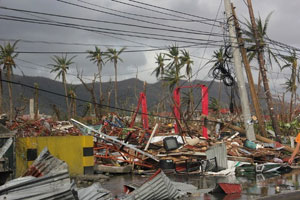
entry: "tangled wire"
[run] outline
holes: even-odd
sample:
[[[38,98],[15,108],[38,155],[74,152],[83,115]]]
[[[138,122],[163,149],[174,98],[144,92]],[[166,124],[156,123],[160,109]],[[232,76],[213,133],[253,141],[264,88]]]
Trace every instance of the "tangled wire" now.
[[[229,54],[229,50],[230,46],[225,47],[225,51],[223,47],[219,49],[220,50],[214,52],[214,56],[213,56],[215,59],[209,62],[213,62],[215,63],[213,67],[210,71],[210,76],[217,80],[223,80],[223,83],[227,86],[233,86],[235,82],[235,81],[232,75],[231,76],[231,71],[229,66],[230,60],[233,57]]]

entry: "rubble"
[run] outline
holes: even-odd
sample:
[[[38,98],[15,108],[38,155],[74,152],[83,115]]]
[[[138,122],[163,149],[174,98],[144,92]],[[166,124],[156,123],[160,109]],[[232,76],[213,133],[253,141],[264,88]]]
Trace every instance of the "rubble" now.
[[[224,123],[227,128],[219,130],[219,134],[210,133],[207,139],[201,136],[202,130],[197,130],[197,126],[193,124],[189,129],[189,133],[183,128],[181,133],[175,134],[173,123],[155,123],[155,127],[148,126],[148,128],[136,126],[132,123],[122,120],[116,113],[110,113],[96,124],[88,125],[76,120],[56,122],[50,119],[30,120],[20,120],[8,125],[8,127],[16,131],[16,137],[55,136],[63,136],[68,135],[72,136],[89,135],[94,136],[94,142],[93,155],[95,162],[94,169],[94,173],[107,173],[111,174],[118,173],[153,174],[157,169],[161,169],[160,177],[165,177],[164,173],[191,174],[200,174],[208,176],[227,176],[231,175],[244,176],[264,174],[272,172],[282,173],[287,166],[287,162],[289,155],[293,150],[291,147],[283,145],[270,139],[257,135],[257,141],[250,141],[245,138],[245,131],[241,128],[231,124]],[[45,179],[45,188],[48,183],[45,177],[49,177],[52,171],[56,172],[58,167],[56,162],[49,162],[48,168],[39,162],[40,158],[38,158],[24,175],[27,176],[32,176]],[[19,182],[24,183],[35,182],[35,179],[29,178],[22,178],[14,182],[7,182],[8,185],[12,184],[19,188]],[[87,182],[89,183],[97,181],[96,176],[91,178],[84,176],[75,180],[78,182]],[[65,189],[66,194],[75,186],[68,183]],[[103,191],[103,195],[108,194],[98,185],[93,185],[90,189],[100,188],[99,191]],[[137,189],[130,194],[135,196],[142,191]],[[69,180],[69,176],[60,178],[65,184],[65,179]],[[89,193],[82,193],[82,196],[89,196]],[[24,192],[21,187],[19,192]],[[221,124],[220,119],[216,123]],[[158,198],[159,194],[158,195],[152,198]],[[10,194],[10,189],[6,191]],[[51,193],[50,189],[46,192]],[[43,195],[38,192],[37,195]],[[4,145],[1,149],[5,149]]]

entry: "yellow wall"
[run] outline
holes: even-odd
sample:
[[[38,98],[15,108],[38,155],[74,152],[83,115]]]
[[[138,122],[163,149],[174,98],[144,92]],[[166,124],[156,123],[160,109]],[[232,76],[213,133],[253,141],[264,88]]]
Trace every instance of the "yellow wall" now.
[[[51,154],[59,159],[64,161],[68,164],[69,168],[69,174],[74,175],[84,174],[84,167],[94,167],[94,156],[83,156],[83,148],[93,148],[93,136],[53,136],[49,137],[33,137],[17,138],[16,143],[16,176],[18,177],[24,174],[27,169],[32,163],[34,161],[28,161],[27,156],[27,149],[37,149],[37,156],[42,151],[44,147],[48,148]]]

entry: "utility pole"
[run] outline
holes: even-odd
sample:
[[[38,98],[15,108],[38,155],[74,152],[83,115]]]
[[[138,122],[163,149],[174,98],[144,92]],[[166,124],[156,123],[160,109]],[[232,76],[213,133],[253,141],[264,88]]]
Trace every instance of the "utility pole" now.
[[[232,3],[231,5],[232,10],[237,36],[238,42],[240,49],[244,65],[248,80],[249,88],[250,88],[250,92],[256,115],[256,116],[258,120],[259,128],[262,134],[262,135],[266,137],[267,135],[263,120],[259,103],[257,94],[255,90],[253,78],[246,52],[246,50],[244,46],[244,41],[242,37],[241,38],[241,33],[239,23],[237,19],[237,17]]]
[[[224,0],[225,7],[225,11],[228,21],[230,39],[233,53],[234,63],[239,91],[241,100],[242,111],[246,133],[247,139],[251,140],[251,141],[255,140],[255,135],[253,125],[251,122],[251,117],[249,103],[248,97],[246,89],[245,82],[242,69],[242,63],[239,51],[238,44],[235,31],[233,19],[231,9],[231,4],[230,0]]]
[[[265,63],[263,56],[263,45],[262,45],[259,37],[253,11],[252,4],[251,0],[247,0],[248,8],[251,22],[252,26],[252,31],[254,35],[256,45],[256,49],[258,54],[258,58],[259,68],[262,76],[264,88],[266,96],[269,112],[272,123],[272,126],[275,132],[276,138],[278,139],[277,135],[281,133],[280,129],[278,125],[278,121],[274,111],[274,106],[273,104],[271,92],[269,87],[268,80],[266,72]]]

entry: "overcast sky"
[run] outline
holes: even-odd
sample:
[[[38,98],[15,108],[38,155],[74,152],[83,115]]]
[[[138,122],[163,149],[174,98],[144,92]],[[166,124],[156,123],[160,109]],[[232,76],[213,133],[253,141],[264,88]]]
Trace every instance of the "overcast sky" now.
[[[175,43],[179,46],[195,46],[186,49],[190,52],[194,61],[193,72],[193,79],[210,80],[207,73],[211,65],[202,66],[211,58],[212,52],[218,49],[223,40],[222,36],[224,32],[221,22],[224,22],[224,1],[216,0],[139,0],[135,1],[125,0],[84,0],[80,1],[74,0],[65,0],[61,2],[53,0],[44,1],[36,0],[0,0],[0,6],[10,8],[18,9],[104,21],[108,23],[69,19],[1,9],[0,23],[1,29],[0,33],[1,45],[6,40],[21,40],[17,46],[19,52],[58,52],[63,51],[74,52],[83,52],[94,49],[94,45],[98,46],[104,51],[110,47],[118,49],[125,47],[127,51],[137,51],[141,52],[124,52],[121,56],[124,62],[118,64],[118,79],[121,80],[135,77],[138,69],[138,78],[153,84],[157,79],[151,73],[156,67],[155,54],[166,51],[161,50],[151,51],[140,51],[158,48],[165,48]],[[285,1],[281,0],[253,0],[253,7],[256,16],[260,15],[264,20],[268,13],[273,12],[268,29],[269,38],[300,48],[300,18],[298,10],[300,6],[300,1],[296,0]],[[50,57],[54,54],[30,53],[20,53],[16,62],[20,69],[15,69],[15,74],[21,74],[20,68],[27,76],[42,76],[54,78],[55,74],[50,74],[49,64],[53,62]],[[71,66],[68,82],[73,83],[78,83],[77,77],[73,76],[77,73],[76,68],[82,70],[86,78],[91,78],[97,70],[96,66],[86,58],[87,54],[78,54],[74,59],[75,64]],[[75,28],[37,24],[8,20],[4,20],[8,15],[22,19],[26,18],[42,20],[46,20],[51,23],[60,22],[86,26],[85,29],[92,29],[99,28],[97,32],[93,31],[82,30]],[[238,17],[242,22],[249,18],[247,7],[243,0],[233,0]],[[270,83],[273,87],[284,81],[285,74],[278,74],[278,69],[272,69],[269,74]],[[112,63],[108,63],[103,67],[103,81],[108,81],[110,77],[114,80],[114,72]],[[36,41],[58,42],[71,44],[45,44]],[[142,26],[151,28],[145,28],[112,23],[121,23]],[[208,39],[217,41],[205,48]],[[130,37],[125,35],[136,35],[136,32],[141,32],[140,37]],[[211,32],[218,36],[209,37],[206,33]],[[112,29],[116,29],[115,34],[107,33]],[[159,6],[155,7],[148,6],[139,2]],[[170,9],[169,11],[157,8],[159,7]],[[257,71],[253,70],[254,76],[257,76]],[[73,3],[77,5],[70,5],[65,2]],[[75,54],[68,54],[69,58]],[[162,40],[153,39],[153,37],[158,38]],[[160,30],[161,28],[170,30]],[[196,30],[200,34],[195,34]],[[149,33],[154,35],[144,35]],[[183,13],[173,12],[171,10]],[[140,38],[145,36],[149,38]],[[70,45],[76,43],[78,45]]]

